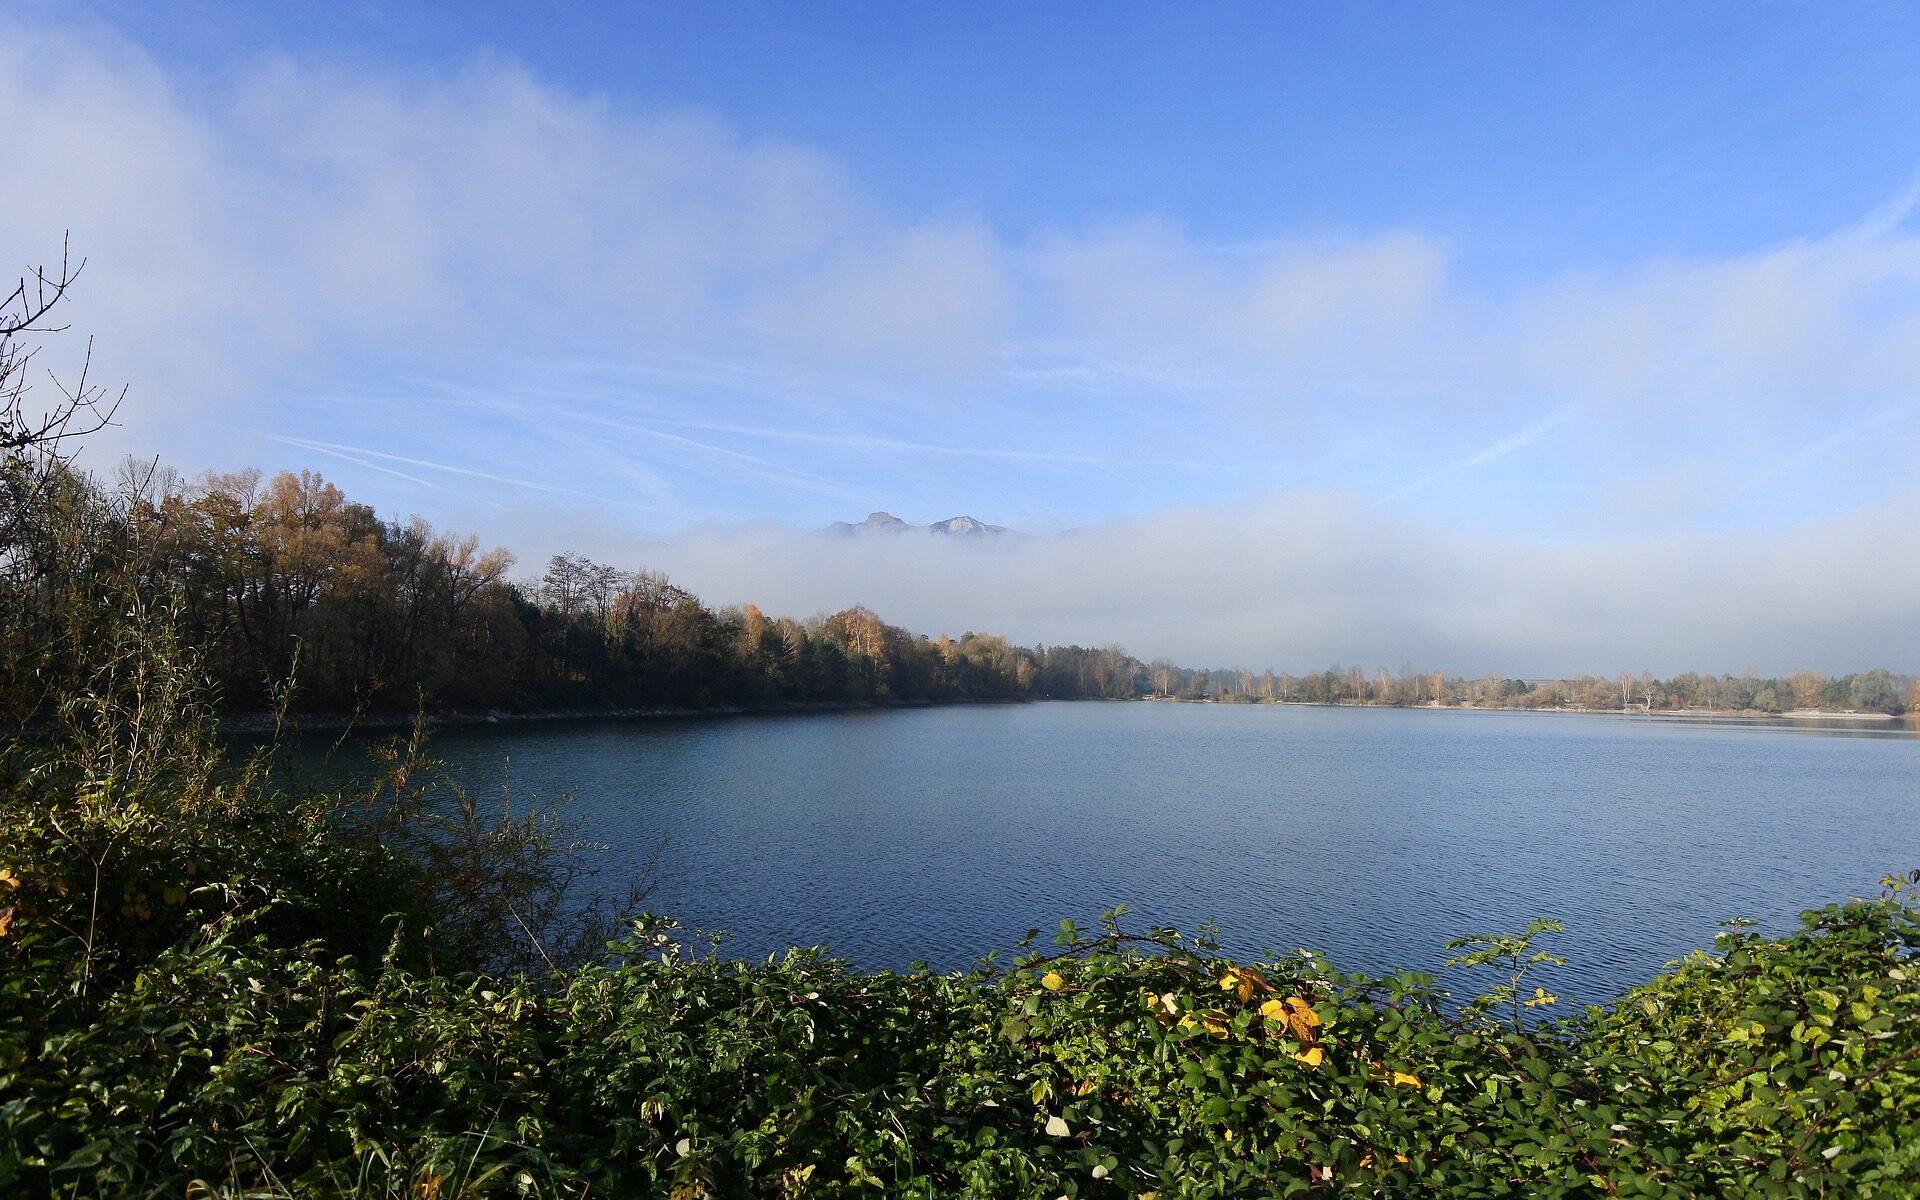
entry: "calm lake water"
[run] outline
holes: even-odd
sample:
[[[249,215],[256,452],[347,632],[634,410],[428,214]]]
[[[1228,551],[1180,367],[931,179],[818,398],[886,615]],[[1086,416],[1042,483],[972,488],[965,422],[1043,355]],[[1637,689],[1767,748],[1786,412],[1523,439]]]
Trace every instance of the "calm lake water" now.
[[[1449,935],[1519,927],[1536,914],[1565,919],[1567,969],[1547,979],[1584,1001],[1602,1001],[1712,937],[1718,920],[1740,914],[1785,929],[1803,908],[1874,891],[1883,873],[1920,866],[1920,738],[1906,725],[1841,726],[1493,712],[1086,702],[777,716],[510,725],[445,731],[433,744],[473,788],[497,790],[508,761],[515,795],[571,793],[586,836],[611,846],[603,865],[609,880],[635,868],[667,837],[648,907],[695,927],[731,930],[730,953],[750,958],[793,944],[822,944],[866,967],[957,966],[1068,916],[1090,925],[1100,910],[1125,900],[1139,925],[1217,923],[1234,953],[1315,947],[1346,969],[1439,968]]]

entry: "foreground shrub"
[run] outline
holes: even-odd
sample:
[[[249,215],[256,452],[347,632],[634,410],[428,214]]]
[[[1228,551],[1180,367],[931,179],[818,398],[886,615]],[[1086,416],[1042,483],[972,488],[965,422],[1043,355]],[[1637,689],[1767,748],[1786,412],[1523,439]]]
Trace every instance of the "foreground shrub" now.
[[[527,977],[439,976],[411,970],[404,932],[378,963],[277,942],[258,931],[267,913],[213,920],[107,991],[76,992],[80,950],[47,951],[0,979],[0,1188],[71,1195],[1006,1195],[1907,1196],[1919,1191],[1920,922],[1898,880],[1882,896],[1809,912],[1797,933],[1768,939],[1740,926],[1612,1006],[1529,1026],[1547,991],[1520,993],[1537,1005],[1457,1005],[1425,977],[1344,975],[1314,956],[1238,965],[1166,930],[1126,936],[1113,913],[1095,936],[1065,927],[1057,951],[963,974],[860,972],[815,950],[751,965],[687,952],[668,922],[640,921],[608,958],[550,985]],[[1520,937],[1503,944],[1523,972],[1536,952]]]

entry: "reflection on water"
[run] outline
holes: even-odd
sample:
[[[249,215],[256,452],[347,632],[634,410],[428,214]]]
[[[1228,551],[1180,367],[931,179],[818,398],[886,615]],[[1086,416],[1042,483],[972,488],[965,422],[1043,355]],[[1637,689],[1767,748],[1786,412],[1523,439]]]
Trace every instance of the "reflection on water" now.
[[[1885,718],[1847,715],[1817,716],[1756,716],[1737,714],[1699,714],[1677,713],[1629,714],[1576,714],[1627,720],[1668,722],[1687,725],[1754,728],[1782,733],[1796,733],[1825,736],[1897,738],[1920,738],[1920,722],[1911,716]]]
[[[1219,923],[1230,951],[1322,949],[1348,969],[1437,968],[1446,937],[1559,915],[1569,925],[1562,990],[1600,1001],[1712,937],[1717,920],[1742,914],[1783,929],[1801,908],[1874,891],[1881,874],[1920,865],[1920,738],[1908,723],[1137,703],[1055,703],[793,716],[522,725],[447,731],[434,744],[474,788],[497,788],[508,760],[516,793],[573,794],[588,837],[609,843],[608,872],[635,869],[664,833],[671,839],[650,906],[696,926],[733,931],[732,952],[754,957],[791,944],[821,943],[865,966],[960,965],[1026,931],[1127,901],[1142,923]]]

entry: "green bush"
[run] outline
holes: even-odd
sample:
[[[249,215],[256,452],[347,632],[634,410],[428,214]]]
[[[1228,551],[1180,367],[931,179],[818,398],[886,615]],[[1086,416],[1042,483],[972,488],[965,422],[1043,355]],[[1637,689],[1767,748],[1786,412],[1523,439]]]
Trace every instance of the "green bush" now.
[[[815,950],[750,965],[685,950],[668,922],[641,920],[602,962],[553,979],[424,973],[400,931],[378,963],[266,934],[276,906],[210,920],[108,987],[76,988],[82,953],[71,938],[42,941],[24,917],[10,931],[14,967],[0,981],[0,1188],[69,1195],[1004,1195],[1907,1196],[1919,1192],[1920,915],[1892,879],[1884,895],[1808,912],[1798,933],[1769,939],[1739,927],[1611,1006],[1532,1026],[1507,1008],[1455,1004],[1425,977],[1344,975],[1313,956],[1238,965],[1166,930],[1123,935],[1117,912],[1091,937],[1067,926],[1056,951],[962,974],[860,972]]]

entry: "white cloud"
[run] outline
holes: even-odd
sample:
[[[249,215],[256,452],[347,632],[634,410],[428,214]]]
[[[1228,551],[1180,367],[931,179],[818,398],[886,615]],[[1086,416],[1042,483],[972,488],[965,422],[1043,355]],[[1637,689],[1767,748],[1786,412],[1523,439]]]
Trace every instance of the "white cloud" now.
[[[1533,371],[1566,395],[1617,406],[1704,410],[1746,418],[1839,403],[1883,400],[1920,386],[1920,240],[1893,232],[1867,239],[1845,230],[1840,235],[1768,249],[1734,259],[1653,263],[1606,278],[1576,276],[1559,279],[1523,299],[1511,343],[1528,354]]]
[[[898,365],[976,373],[991,363],[1007,328],[1012,290],[1001,248],[989,231],[976,224],[954,225],[928,224],[890,233],[875,244],[848,247],[760,298],[750,311],[750,320],[801,362],[850,363],[883,372]]]
[[[1411,350],[1438,318],[1449,257],[1442,245],[1412,233],[1395,233],[1331,242],[1216,248],[1197,243],[1163,222],[1148,221],[1041,239],[1029,256],[1036,320],[1063,342],[1079,341],[1108,365],[1136,363],[1144,357],[1206,371],[1209,364],[1230,364],[1239,376],[1270,382],[1288,375],[1352,374],[1355,358],[1384,345]]]
[[[627,355],[665,347],[678,355],[719,348],[740,361],[795,357],[844,369],[879,358],[907,374],[982,362],[999,331],[1006,297],[996,240],[978,225],[898,221],[875,209],[828,159],[803,147],[750,141],[714,119],[684,114],[639,114],[546,87],[509,62],[478,62],[454,77],[419,79],[321,71],[281,58],[190,96],[139,50],[96,30],[83,33],[9,23],[0,35],[0,107],[15,115],[8,171],[0,174],[0,261],[25,265],[57,257],[64,230],[91,261],[67,318],[98,335],[111,367],[135,384],[123,440],[205,457],[211,413],[259,419],[286,398],[288,379],[352,377],[389,364],[428,370],[457,362],[480,377],[503,352],[617,345]],[[201,423],[192,440],[179,435],[186,415]]]

